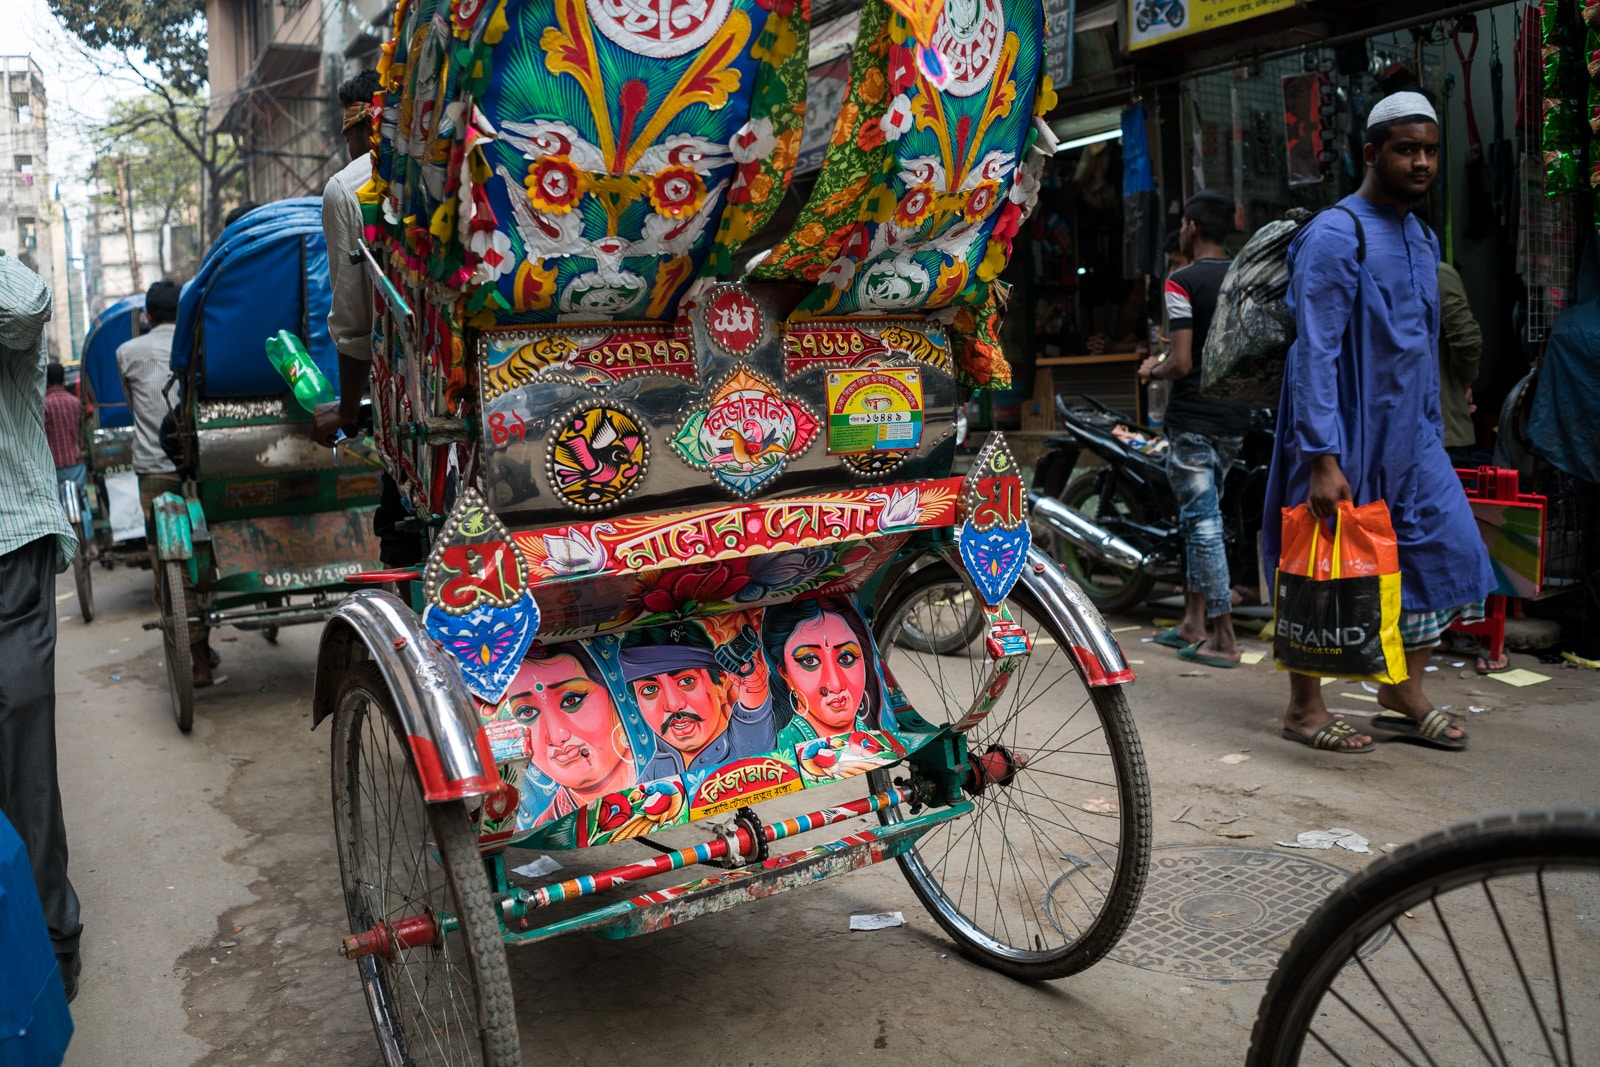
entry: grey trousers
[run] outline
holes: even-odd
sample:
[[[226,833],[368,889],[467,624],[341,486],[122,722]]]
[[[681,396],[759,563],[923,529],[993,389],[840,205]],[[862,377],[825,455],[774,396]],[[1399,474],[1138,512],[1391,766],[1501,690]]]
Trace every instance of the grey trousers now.
[[[55,581],[55,537],[41,538],[0,556],[0,807],[26,847],[49,931],[58,955],[76,953],[81,929],[78,898],[67,876],[68,850],[57,773],[54,661],[56,638]]]

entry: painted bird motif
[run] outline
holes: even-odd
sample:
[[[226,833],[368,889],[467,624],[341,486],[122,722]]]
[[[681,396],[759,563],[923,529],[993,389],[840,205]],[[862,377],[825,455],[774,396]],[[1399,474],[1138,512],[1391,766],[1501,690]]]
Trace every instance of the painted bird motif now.
[[[760,431],[760,426],[752,420],[745,423],[743,433],[737,428],[731,426],[724,429],[720,437],[731,444],[733,461],[744,467],[759,465],[766,456],[774,454],[784,455],[788,451],[783,444],[770,438],[762,438]]]
[[[638,444],[638,437],[633,434],[620,434],[611,421],[602,421],[595,431],[592,439],[575,436],[557,444],[557,475],[564,487],[581,482],[608,484],[620,474],[630,476],[637,470],[632,455]],[[580,421],[574,428],[582,427]]]

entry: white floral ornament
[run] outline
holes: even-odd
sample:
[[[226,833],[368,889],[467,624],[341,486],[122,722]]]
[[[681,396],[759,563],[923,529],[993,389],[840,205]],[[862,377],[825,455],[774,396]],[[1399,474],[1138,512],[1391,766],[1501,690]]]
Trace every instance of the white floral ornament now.
[[[847,257],[842,257],[833,261],[819,277],[819,282],[827,284],[838,290],[843,290],[848,288],[855,275],[857,268],[855,261]]]
[[[727,146],[729,152],[737,163],[746,164],[765,159],[775,151],[777,142],[770,117],[748,120],[730,139]]]
[[[893,98],[886,112],[879,120],[881,130],[889,141],[898,141],[911,130],[914,121],[909,98],[906,94],[899,94]]]
[[[468,240],[468,248],[480,258],[474,270],[473,279],[476,284],[487,284],[496,281],[510,270],[515,262],[509,237],[502,230],[472,232]]]

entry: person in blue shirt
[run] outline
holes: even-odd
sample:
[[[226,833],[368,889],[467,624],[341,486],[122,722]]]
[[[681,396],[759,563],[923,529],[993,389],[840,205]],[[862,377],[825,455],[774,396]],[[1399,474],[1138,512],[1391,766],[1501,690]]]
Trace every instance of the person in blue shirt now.
[[[656,754],[642,767],[639,779],[642,783],[717,767],[729,761],[765,753],[774,747],[776,732],[773,706],[764,671],[733,672],[725,669],[703,628],[687,623],[666,632],[658,630],[636,631],[625,636],[619,656],[623,675],[647,723],[657,735]]]
[[[1424,665],[1444,630],[1458,619],[1481,616],[1483,600],[1495,581],[1466,496],[1446,452],[1440,403],[1438,244],[1410,207],[1427,193],[1438,171],[1440,137],[1436,113],[1423,94],[1400,91],[1381,100],[1368,116],[1364,150],[1367,172],[1359,191],[1308,224],[1289,248],[1290,300],[1298,333],[1286,361],[1265,515],[1305,503],[1317,518],[1331,518],[1341,500],[1387,502],[1396,535],[1402,576],[1401,628],[1410,678],[1378,689],[1382,711],[1372,724],[1390,735],[1448,749],[1465,749],[1468,737],[1458,722],[1434,706],[1421,689]],[[1316,748],[1347,753],[1371,751],[1373,739],[1328,712],[1316,677],[1293,675],[1283,735]],[[1266,522],[1262,535],[1268,574],[1277,568],[1281,539],[1279,523]]]

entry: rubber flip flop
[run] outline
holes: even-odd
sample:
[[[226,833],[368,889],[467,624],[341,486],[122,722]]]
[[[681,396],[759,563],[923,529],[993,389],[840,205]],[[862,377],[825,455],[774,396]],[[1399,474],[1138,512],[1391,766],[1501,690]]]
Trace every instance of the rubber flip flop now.
[[[1365,745],[1358,747],[1350,747],[1340,744],[1344,739],[1361,732],[1342,718],[1335,718],[1311,736],[1307,737],[1287,727],[1282,728],[1282,737],[1321,751],[1327,751],[1343,754],[1360,754],[1372,752],[1377,745],[1371,740]]]
[[[1444,733],[1452,724],[1459,725],[1455,720],[1437,708],[1432,708],[1418,721],[1401,712],[1386,710],[1375,716],[1372,721],[1373,728],[1391,733],[1394,739],[1412,741],[1450,751],[1459,751],[1467,748],[1469,737],[1464,733],[1460,738],[1450,738]]]
[[[1179,636],[1177,626],[1169,628],[1155,638],[1153,643],[1178,650],[1188,648],[1192,643]]]
[[[1183,661],[1223,669],[1231,669],[1240,666],[1240,661],[1231,660],[1202,653],[1199,648],[1206,642],[1202,641],[1186,646],[1177,653],[1178,658]]]

